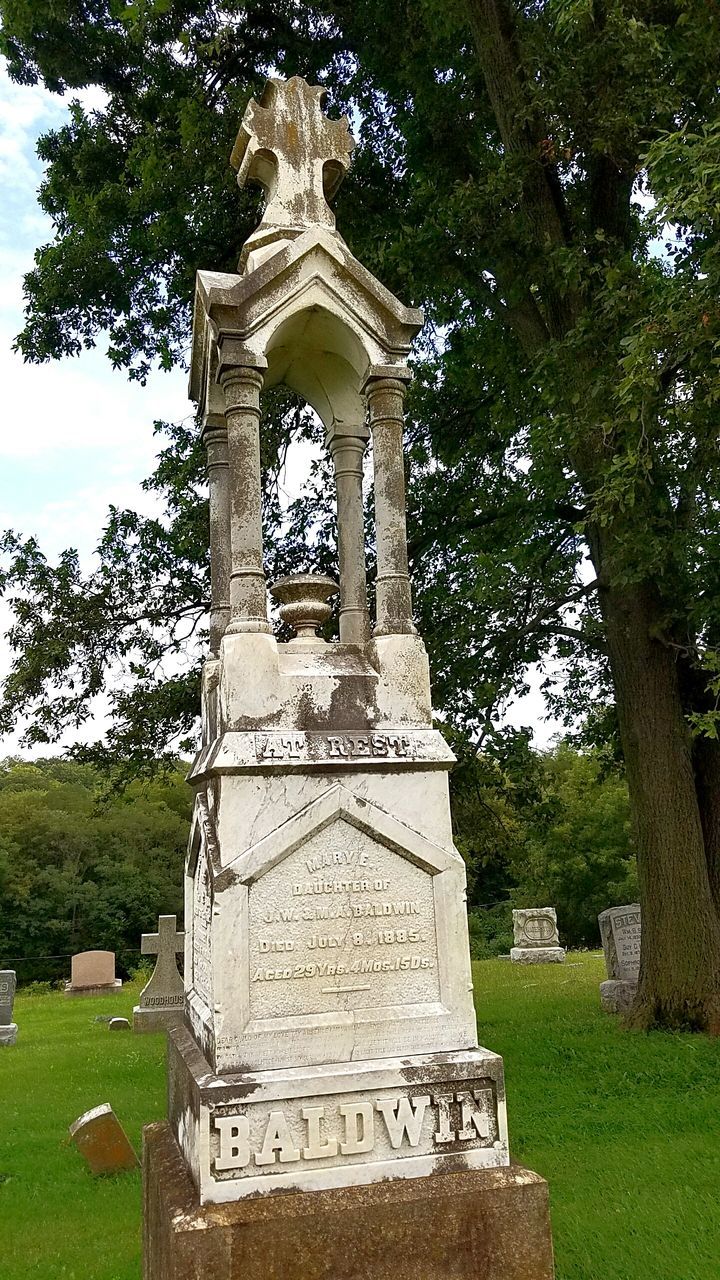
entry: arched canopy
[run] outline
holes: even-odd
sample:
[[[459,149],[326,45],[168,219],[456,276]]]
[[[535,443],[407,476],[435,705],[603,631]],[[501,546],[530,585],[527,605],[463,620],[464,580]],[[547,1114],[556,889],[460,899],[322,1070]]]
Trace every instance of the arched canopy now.
[[[340,238],[323,227],[310,229],[243,276],[198,272],[190,385],[190,397],[198,402],[201,413],[213,407],[214,346],[224,336],[230,337],[244,350],[243,362],[265,370],[265,385],[285,382],[307,399],[329,428],[333,421],[362,422],[360,390],[371,367],[380,366],[404,371],[412,340],[422,323],[422,313],[402,304],[354,258]]]
[[[368,363],[367,353],[358,336],[346,322],[318,304],[294,313],[279,324],[269,341],[266,351],[268,365],[264,385],[268,387],[283,383],[301,395],[316,411],[327,429],[335,422],[360,424],[364,416],[364,404],[360,392]]]

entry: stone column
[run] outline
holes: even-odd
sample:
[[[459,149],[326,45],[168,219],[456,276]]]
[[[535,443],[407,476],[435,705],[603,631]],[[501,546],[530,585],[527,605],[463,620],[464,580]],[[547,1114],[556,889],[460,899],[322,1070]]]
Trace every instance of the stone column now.
[[[327,432],[327,442],[333,460],[336,485],[338,545],[340,577],[340,643],[362,645],[368,641],[370,632],[367,599],[364,522],[362,494],[363,459],[370,433],[364,425],[351,426],[335,421]]]
[[[373,445],[377,562],[375,635],[416,634],[412,619],[412,605],[408,567],[403,444],[403,403],[406,383],[409,379],[408,370],[390,368],[386,371],[372,371],[363,388],[367,398]]]
[[[217,377],[225,397],[225,416],[227,425],[230,481],[231,537],[230,618],[226,634],[249,632],[271,632],[267,611],[266,586],[262,555],[261,486],[259,425],[260,421],[260,394],[263,382],[263,373],[257,362],[250,364],[250,354],[236,349],[236,343],[222,338],[218,341],[219,360]]]
[[[230,618],[231,523],[230,512],[230,478],[228,454],[228,433],[224,415],[208,412],[205,417],[203,440],[206,448],[209,489],[210,554],[211,576],[210,645],[211,656],[218,656],[220,643]]]

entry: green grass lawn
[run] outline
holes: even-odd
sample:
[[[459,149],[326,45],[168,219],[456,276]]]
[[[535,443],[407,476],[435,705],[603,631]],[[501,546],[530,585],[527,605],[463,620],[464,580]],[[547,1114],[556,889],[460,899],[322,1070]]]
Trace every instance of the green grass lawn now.
[[[720,1043],[693,1036],[627,1033],[598,1008],[598,983],[605,974],[599,957],[570,954],[567,965],[532,969],[494,960],[473,966],[481,1043],[505,1056],[512,1158],[546,1176],[550,1184],[558,1280],[717,1280],[720,1275]],[[165,1115],[164,1037],[113,1033],[92,1020],[98,1012],[129,1016],[137,992],[128,987],[121,995],[97,1000],[69,999],[59,996],[17,998],[18,1045],[0,1052],[0,1278],[12,1280],[140,1280],[140,1174],[93,1180],[74,1148],[66,1144],[67,1127],[84,1109],[110,1101],[138,1149],[142,1125]]]

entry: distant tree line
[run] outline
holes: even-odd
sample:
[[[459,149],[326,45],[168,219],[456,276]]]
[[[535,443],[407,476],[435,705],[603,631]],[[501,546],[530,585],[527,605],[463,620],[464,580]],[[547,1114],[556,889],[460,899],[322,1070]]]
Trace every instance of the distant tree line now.
[[[512,941],[512,907],[555,905],[563,944],[578,947],[599,946],[598,913],[607,907],[637,900],[638,888],[627,787],[621,768],[600,751],[579,751],[566,742],[547,752],[533,752],[518,734],[515,753],[498,760],[462,750],[461,742],[453,742],[459,761],[450,779],[456,843],[467,864],[471,949],[476,959],[508,951]]]
[[[71,953],[98,948],[116,951],[118,975],[125,976],[139,961],[140,934],[154,929],[160,913],[183,914],[182,878],[192,799],[181,764],[161,778],[131,782],[120,791],[111,790],[109,776],[92,766],[56,758],[26,762],[11,758],[0,764],[0,967],[15,967],[21,982],[57,980],[69,976]],[[633,900],[637,893],[626,786],[621,774],[596,752],[581,753],[565,744],[548,753],[533,752],[519,735],[515,755],[500,761],[470,751],[459,735],[453,742],[459,761],[451,777],[455,838],[468,867],[468,902],[473,953],[479,957],[509,949],[512,905],[556,905],[563,941],[571,945],[597,945],[597,913],[606,906]]]
[[[141,933],[155,929],[159,913],[176,913],[181,919],[183,867],[191,809],[191,794],[181,767],[153,781],[131,782],[122,792],[111,791],[108,778],[91,766],[60,759],[40,759],[31,763],[9,758],[0,764],[0,967],[16,968],[20,982],[70,977],[70,954],[89,949],[115,950],[118,976],[127,976],[129,968],[138,964]]]

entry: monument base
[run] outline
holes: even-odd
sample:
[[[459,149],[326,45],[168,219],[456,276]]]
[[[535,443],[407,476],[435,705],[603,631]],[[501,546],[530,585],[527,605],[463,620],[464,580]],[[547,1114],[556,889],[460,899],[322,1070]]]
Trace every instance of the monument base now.
[[[510,954],[512,963],[537,964],[564,963],[566,953],[563,947],[538,947],[534,948],[512,947]]]
[[[260,1195],[230,1203],[201,1206],[178,1147],[166,1122],[146,1126],[143,1137],[144,1226],[144,1280],[197,1280],[208,1275],[214,1280],[554,1280],[547,1183],[538,1175],[518,1167],[453,1172],[417,1179],[306,1192]]]
[[[120,992],[123,984],[121,979],[117,979],[112,983],[95,985],[84,987],[73,987],[70,981],[66,983],[64,992],[65,996],[78,997],[94,997],[103,996]]]
[[[170,1125],[203,1203],[228,1203],[266,1193],[329,1189],[468,1170],[509,1166],[509,1158],[502,1058],[483,1049],[280,1070],[246,1072],[220,1077],[215,1075],[186,1027],[178,1027],[168,1034],[168,1111]]]
[[[0,1026],[0,1046],[6,1045],[10,1046],[15,1044],[17,1039],[18,1029],[17,1024],[11,1023],[8,1025]]]
[[[152,1033],[165,1032],[182,1024],[184,1017],[184,1009],[182,1005],[178,1008],[147,1008],[136,1005],[133,1010],[133,1031],[140,1033]]]
[[[610,1013],[627,1013],[633,1005],[637,992],[637,982],[622,980],[608,980],[600,983],[600,999],[603,1010]]]

